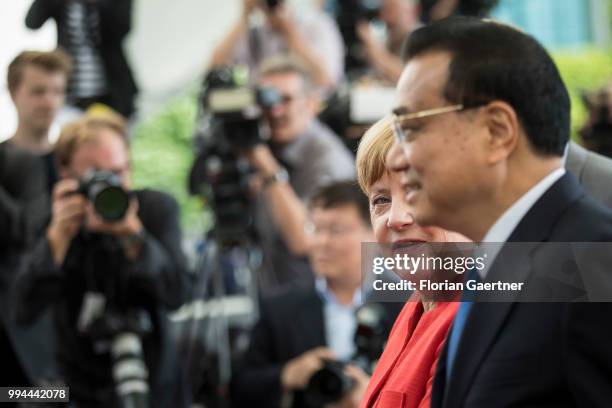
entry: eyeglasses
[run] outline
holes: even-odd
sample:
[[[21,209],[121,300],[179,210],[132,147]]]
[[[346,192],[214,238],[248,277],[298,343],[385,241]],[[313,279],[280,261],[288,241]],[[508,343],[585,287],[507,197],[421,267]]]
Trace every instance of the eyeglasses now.
[[[304,227],[306,233],[312,236],[314,236],[326,233],[333,238],[338,238],[348,233],[352,232],[355,228],[355,226],[351,225],[329,224],[331,225],[316,225],[312,222],[307,222]]]
[[[407,113],[399,113],[398,110],[402,110],[402,108],[397,109],[394,111],[393,126],[394,135],[399,143],[408,143],[410,140],[410,135],[414,130],[404,128],[403,125],[407,120],[419,119],[443,114],[447,113],[458,112],[483,106],[485,103],[479,103],[468,106],[461,104],[452,105],[415,112]]]

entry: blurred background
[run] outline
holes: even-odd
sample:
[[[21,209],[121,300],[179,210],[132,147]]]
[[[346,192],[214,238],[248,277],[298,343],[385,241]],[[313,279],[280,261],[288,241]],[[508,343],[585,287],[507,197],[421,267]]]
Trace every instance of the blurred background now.
[[[179,201],[183,210],[183,223],[187,232],[200,230],[202,226],[201,208],[199,203],[189,199],[185,189],[187,173],[193,160],[192,138],[197,115],[197,96],[204,72],[213,49],[240,12],[242,1],[232,0],[220,2],[212,0],[175,0],[171,4],[162,0],[135,0],[132,27],[125,49],[140,90],[137,102],[138,114],[135,119],[133,150],[135,184],[153,186],[172,193]],[[612,79],[612,0],[501,0],[492,13],[493,18],[513,24],[532,34],[550,50],[557,62],[572,96],[573,138],[579,138],[577,131],[586,120],[586,109],[581,100],[581,92],[594,89]],[[55,48],[56,36],[55,23],[51,19],[39,30],[28,30],[23,23],[30,4],[30,0],[3,1],[0,17],[0,69],[2,85],[0,89],[0,141],[8,138],[16,127],[15,113],[6,86],[6,71],[8,63],[22,49],[49,50]],[[311,5],[315,0],[291,0],[296,7]],[[329,1],[325,6],[328,11],[338,9],[334,1]]]

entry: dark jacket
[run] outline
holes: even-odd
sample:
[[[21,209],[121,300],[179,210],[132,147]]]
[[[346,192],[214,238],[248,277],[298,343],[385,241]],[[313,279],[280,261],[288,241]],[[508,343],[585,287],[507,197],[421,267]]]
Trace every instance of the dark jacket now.
[[[474,303],[468,316],[458,345],[450,376],[447,382],[447,347],[443,350],[439,360],[432,396],[432,408],[487,407],[606,407],[612,400],[612,351],[609,346],[609,340],[612,336],[612,325],[607,323],[612,315],[612,303],[607,303],[585,302],[534,303],[512,302]],[[595,264],[583,271],[575,264],[564,264],[556,268],[558,260],[547,255],[548,248],[566,245],[571,253],[573,243],[612,242],[612,213],[587,196],[574,177],[568,173],[555,183],[529,210],[512,233],[508,242],[534,243],[527,258],[521,262],[504,249],[497,256],[486,277],[485,282],[494,282],[505,273],[519,281],[526,282],[526,289],[533,288],[543,281],[533,274],[547,264],[571,282],[598,278],[593,274],[599,274],[600,282],[609,288],[612,277],[609,264]],[[548,288],[551,292],[563,287],[557,284]]]
[[[57,369],[53,358],[54,342],[47,336],[53,324],[47,312],[27,328],[18,327],[10,317],[10,298],[9,293],[18,270],[21,258],[28,248],[43,232],[49,217],[49,204],[44,161],[40,157],[9,143],[0,143],[0,324],[2,332],[1,352],[9,364],[4,371],[6,384],[20,385],[37,384],[44,379],[48,380],[57,376]]]
[[[145,358],[150,374],[150,386],[154,407],[179,407],[184,405],[183,383],[175,346],[167,329],[166,311],[178,307],[184,300],[186,281],[185,261],[181,249],[181,233],[178,221],[178,208],[176,202],[168,195],[150,190],[136,191],[139,207],[139,217],[145,229],[145,240],[139,257],[133,262],[127,261],[116,238],[108,235],[91,234],[81,231],[73,240],[61,268],[55,268],[47,239],[41,239],[27,259],[15,283],[15,315],[19,322],[27,323],[47,308],[52,307],[58,346],[57,353],[61,371],[70,389],[72,399],[86,406],[116,406],[114,387],[111,372],[111,359],[106,347],[108,342],[92,337],[90,328],[82,333],[77,327],[87,299],[86,293],[102,293],[106,300],[106,311],[114,311],[124,318],[132,311],[145,311],[153,325],[153,332],[142,336]]]
[[[279,407],[281,402],[282,390],[280,378],[283,366],[290,360],[310,350],[327,344],[325,333],[323,302],[315,288],[310,286],[293,286],[262,300],[259,320],[253,328],[249,347],[234,371],[232,382],[232,395],[238,406]],[[389,331],[403,304],[399,303],[382,303],[389,316]],[[295,392],[292,407],[306,407],[302,392]]]
[[[132,0],[97,0],[100,16],[100,32],[101,36],[98,48],[104,66],[107,79],[108,95],[108,105],[128,118],[134,111],[134,98],[138,91],[137,87],[122,47],[124,40],[131,28]],[[50,18],[54,19],[57,25],[58,39],[58,47],[67,48],[68,40],[66,6],[67,0],[35,0],[30,8],[25,21],[27,27],[31,29],[38,29]]]

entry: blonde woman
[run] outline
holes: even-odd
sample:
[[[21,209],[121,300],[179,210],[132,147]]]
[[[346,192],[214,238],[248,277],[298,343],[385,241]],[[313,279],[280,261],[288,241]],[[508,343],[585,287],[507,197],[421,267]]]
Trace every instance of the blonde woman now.
[[[360,407],[411,407],[429,407],[431,391],[437,360],[458,307],[457,302],[438,302],[428,293],[416,291],[398,317],[390,334],[387,345],[370,380]],[[370,128],[362,138],[357,153],[357,168],[359,184],[369,199],[371,220],[377,242],[388,247],[405,245],[414,242],[465,242],[466,238],[459,234],[434,227],[420,227],[415,221],[405,201],[406,192],[400,182],[401,173],[392,171],[404,158],[402,150],[395,142],[391,120],[388,115]],[[461,279],[461,275],[456,275],[453,279]]]

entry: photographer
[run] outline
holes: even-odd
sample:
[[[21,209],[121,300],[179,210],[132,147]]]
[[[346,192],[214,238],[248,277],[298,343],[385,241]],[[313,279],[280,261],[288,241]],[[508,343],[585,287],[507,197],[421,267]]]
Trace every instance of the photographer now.
[[[292,12],[284,0],[243,0],[241,15],[230,31],[214,50],[210,64],[211,68],[226,65],[243,64],[248,66],[254,79],[257,75],[257,68],[265,59],[280,55],[290,55],[300,59],[311,72],[315,83],[326,91],[333,91],[343,76],[344,49],[342,39],[336,24],[331,17],[314,7],[306,12],[300,13],[299,17]],[[250,17],[258,10],[264,13],[265,18],[261,24],[250,24]]]
[[[403,68],[403,64],[401,60],[401,49],[406,36],[420,25],[418,14],[417,0],[382,0],[378,18],[386,27],[386,44],[381,43],[375,36],[368,22],[364,21],[358,22],[356,29],[358,36],[364,47],[364,52],[370,66],[388,82],[395,84],[399,78]]]
[[[127,397],[116,389],[124,379],[116,376],[122,355],[116,354],[120,340],[130,334],[138,336],[142,342],[144,366],[144,387],[148,386],[153,407],[185,406],[185,397],[174,346],[165,327],[165,310],[177,308],[183,301],[186,285],[185,263],[180,248],[181,234],[178,223],[178,209],[174,199],[162,193],[150,190],[129,190],[130,171],[126,129],[122,119],[109,113],[102,115],[87,115],[82,119],[65,127],[55,148],[61,176],[53,191],[51,221],[46,233],[29,255],[15,285],[16,307],[15,312],[18,322],[28,323],[47,307],[52,306],[58,343],[57,357],[60,369],[70,390],[71,398],[78,406],[99,407],[119,406],[119,400]]]
[[[291,58],[270,59],[262,65],[258,85],[276,90],[281,96],[281,102],[266,110],[264,116],[270,127],[270,143],[260,144],[246,154],[258,174],[259,190],[257,194],[255,222],[263,248],[267,280],[264,284],[272,286],[303,281],[312,282],[312,273],[305,258],[310,239],[303,229],[307,218],[305,202],[317,187],[336,180],[351,179],[355,177],[354,160],[350,152],[333,132],[315,118],[318,112],[318,100],[309,76],[303,68]]]
[[[369,202],[353,181],[333,183],[317,191],[311,200],[309,231],[312,242],[310,258],[318,278],[315,286],[307,288],[294,287],[263,299],[259,320],[252,330],[250,345],[239,363],[232,381],[232,394],[239,406],[260,406],[271,407],[286,406],[301,407],[310,406],[305,399],[304,391],[314,373],[323,367],[325,359],[346,361],[352,358],[356,350],[354,339],[357,323],[355,312],[362,303],[361,294],[361,242],[374,241],[369,219]],[[348,406],[357,406],[348,402],[351,398],[357,401],[367,382],[367,375],[355,366],[349,365],[344,372],[356,382],[352,391],[345,399]],[[402,304],[384,303],[384,308],[389,330]]]

